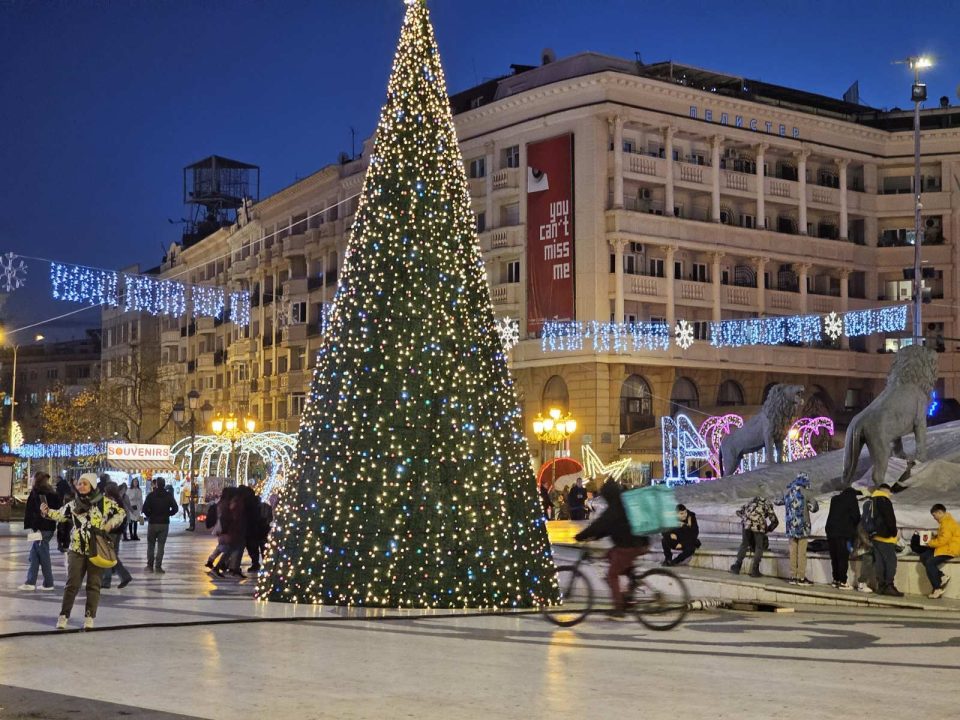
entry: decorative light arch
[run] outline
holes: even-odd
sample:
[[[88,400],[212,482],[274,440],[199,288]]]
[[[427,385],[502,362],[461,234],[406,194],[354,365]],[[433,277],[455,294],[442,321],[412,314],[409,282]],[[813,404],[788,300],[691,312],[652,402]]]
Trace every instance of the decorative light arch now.
[[[266,499],[285,482],[291,471],[295,457],[297,438],[295,434],[268,431],[257,433],[246,434],[234,443],[228,439],[211,435],[197,436],[193,444],[193,449],[198,459],[196,466],[199,476],[233,477],[238,484],[247,484],[250,454],[262,457],[268,467],[268,474],[260,493],[262,498]],[[175,464],[184,472],[189,472],[192,463],[191,452],[191,439],[187,437],[172,445],[171,452]]]

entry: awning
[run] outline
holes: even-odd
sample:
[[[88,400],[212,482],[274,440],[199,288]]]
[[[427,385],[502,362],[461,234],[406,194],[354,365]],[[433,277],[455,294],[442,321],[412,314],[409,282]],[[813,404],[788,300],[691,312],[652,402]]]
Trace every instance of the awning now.
[[[109,459],[107,465],[112,469],[134,473],[150,471],[159,472],[173,472],[177,470],[176,466],[170,461],[159,460],[155,459],[151,460],[121,459]]]

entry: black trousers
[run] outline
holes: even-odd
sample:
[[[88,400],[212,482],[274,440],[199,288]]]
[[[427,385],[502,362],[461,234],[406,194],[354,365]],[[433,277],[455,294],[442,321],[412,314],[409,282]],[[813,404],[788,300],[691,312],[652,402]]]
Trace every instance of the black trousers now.
[[[828,536],[827,538],[829,555],[831,560],[832,574],[834,582],[842,583],[846,583],[848,578],[849,560],[849,549],[852,542],[853,538],[841,536]]]
[[[673,539],[669,537],[670,533],[664,533],[662,536],[662,545],[665,561],[675,564],[679,564],[691,557],[697,549],[693,546],[684,546],[676,557],[673,557],[672,553],[680,543],[680,539]]]

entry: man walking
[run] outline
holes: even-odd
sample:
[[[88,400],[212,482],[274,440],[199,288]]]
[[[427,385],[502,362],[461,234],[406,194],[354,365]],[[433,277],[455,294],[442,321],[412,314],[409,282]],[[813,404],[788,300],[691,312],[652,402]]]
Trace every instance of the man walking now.
[[[147,542],[148,540],[146,572],[166,573],[162,566],[165,544],[168,535],[170,518],[178,513],[178,506],[171,491],[167,490],[162,479],[156,479],[154,490],[150,492],[144,503],[142,511],[148,522]]]
[[[896,588],[895,581],[897,566],[897,556],[896,551],[898,536],[897,523],[891,499],[891,487],[882,483],[873,493],[869,510],[870,516],[864,518],[864,523],[870,535],[873,546],[874,562],[878,585],[878,593],[896,597],[903,597],[903,593]]]

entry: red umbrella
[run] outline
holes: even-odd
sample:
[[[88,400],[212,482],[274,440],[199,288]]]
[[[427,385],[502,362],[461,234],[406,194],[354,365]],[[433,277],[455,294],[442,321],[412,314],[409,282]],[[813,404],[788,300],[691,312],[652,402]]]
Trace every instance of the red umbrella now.
[[[564,457],[546,462],[541,467],[537,479],[538,485],[546,482],[548,490],[552,487],[554,478],[558,478],[570,474],[583,472],[583,467],[581,463],[569,457]],[[554,473],[553,468],[555,464],[556,472]]]

